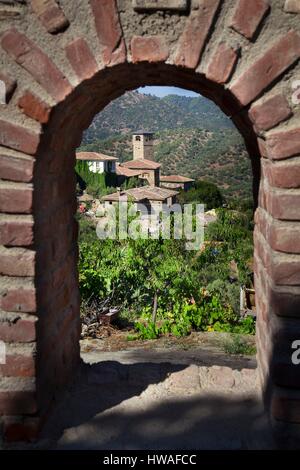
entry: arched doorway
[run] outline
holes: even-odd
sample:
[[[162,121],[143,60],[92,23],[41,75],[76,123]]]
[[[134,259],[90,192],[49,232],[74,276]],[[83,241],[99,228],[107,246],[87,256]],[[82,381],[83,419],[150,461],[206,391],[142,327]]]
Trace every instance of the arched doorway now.
[[[299,138],[298,101],[293,99],[293,84],[299,70],[300,42],[298,12],[273,1],[270,8],[264,0],[256,2],[254,13],[247,2],[240,0],[233,9],[224,1],[175,2],[171,10],[147,8],[148,1],[141,10],[137,3],[91,0],[77,10],[76,2],[66,1],[62,7],[52,1],[52,13],[40,9],[39,2],[19,7],[23,25],[3,22],[1,40],[4,73],[0,78],[5,83],[6,99],[1,120],[1,243],[1,308],[2,312],[1,339],[8,344],[6,364],[1,366],[2,380],[0,411],[5,416],[6,432],[12,439],[33,434],[46,415],[55,393],[73,379],[79,360],[79,302],[76,265],[75,181],[74,176],[75,150],[81,139],[82,132],[101,109],[112,100],[126,91],[144,85],[174,85],[196,91],[213,100],[233,121],[244,137],[253,168],[256,209],[255,248],[255,277],[258,305],[257,341],[259,370],[266,403],[276,423],[300,423],[300,398],[297,365],[292,362],[293,346],[300,335],[299,308],[299,218]],[[282,31],[277,35],[279,25]]]

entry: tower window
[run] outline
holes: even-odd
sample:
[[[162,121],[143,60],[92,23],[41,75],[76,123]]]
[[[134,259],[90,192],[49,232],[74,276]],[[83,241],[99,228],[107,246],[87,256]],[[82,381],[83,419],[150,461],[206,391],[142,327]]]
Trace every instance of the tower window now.
[[[141,137],[140,136],[136,136],[135,140],[137,141],[141,141]]]

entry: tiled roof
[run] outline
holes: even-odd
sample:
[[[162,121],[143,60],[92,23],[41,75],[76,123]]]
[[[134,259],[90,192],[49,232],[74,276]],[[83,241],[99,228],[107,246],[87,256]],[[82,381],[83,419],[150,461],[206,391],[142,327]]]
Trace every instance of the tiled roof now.
[[[124,167],[120,165],[119,164],[116,168],[116,174],[120,176],[131,177],[138,176],[143,173],[142,171],[134,170]]]
[[[160,168],[161,165],[158,163],[157,162],[145,159],[139,159],[135,160],[132,160],[125,162],[122,163],[121,166],[132,169],[156,169]]]
[[[107,195],[102,198],[103,201],[119,201],[120,197],[125,196],[131,198],[136,202],[145,200],[158,201],[163,201],[170,197],[173,197],[179,193],[176,191],[154,186],[142,186],[144,187],[135,188]]]
[[[118,158],[100,153],[96,152],[80,152],[76,153],[76,158],[77,160],[94,161],[116,161],[119,159]]]
[[[194,182],[195,180],[190,178],[179,175],[161,175],[160,177],[160,181],[167,182],[181,183],[188,182]]]

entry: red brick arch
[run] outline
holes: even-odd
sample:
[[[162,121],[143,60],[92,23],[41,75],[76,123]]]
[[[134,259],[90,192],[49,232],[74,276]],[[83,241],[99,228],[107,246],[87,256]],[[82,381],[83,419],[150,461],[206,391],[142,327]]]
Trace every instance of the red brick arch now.
[[[211,99],[231,118],[244,137],[253,167],[254,195],[257,205],[255,217],[255,275],[258,315],[257,330],[258,366],[267,407],[275,424],[283,431],[298,429],[300,421],[300,366],[291,364],[292,342],[300,338],[300,141],[299,100],[295,99],[294,83],[300,76],[300,51],[299,2],[295,0],[238,0],[234,2],[217,0],[169,1],[169,10],[159,9],[160,1],[150,10],[146,8],[152,1],[76,0],[15,2],[10,6],[0,0],[0,11],[8,16],[0,24],[1,91],[5,83],[5,104],[0,104],[0,339],[7,344],[7,363],[0,366],[0,406],[6,437],[12,439],[32,437],[45,418],[55,394],[73,378],[79,362],[79,303],[77,273],[77,228],[74,219],[75,207],[74,155],[84,130],[103,107],[126,91],[144,85],[174,85],[194,90]],[[142,10],[134,6],[144,4]]]

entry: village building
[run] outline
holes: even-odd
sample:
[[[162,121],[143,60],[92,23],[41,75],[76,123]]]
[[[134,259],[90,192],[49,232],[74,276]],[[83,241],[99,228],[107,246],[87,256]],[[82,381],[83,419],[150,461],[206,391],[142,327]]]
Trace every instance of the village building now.
[[[160,178],[160,186],[164,188],[171,189],[189,191],[187,190],[191,189],[195,181],[195,180],[190,178],[179,175],[161,175]]]
[[[91,172],[100,174],[105,173],[116,173],[116,163],[118,160],[118,158],[100,153],[96,152],[77,152],[76,155],[76,161],[87,161],[89,168]]]
[[[100,201],[107,202],[113,204],[117,204],[121,201],[127,200],[132,202],[136,204],[141,204],[145,206],[147,210],[151,209],[160,210],[162,207],[162,203],[170,207],[176,202],[177,191],[162,188],[154,186],[143,186],[145,187],[134,188],[122,191],[118,191],[116,192],[102,197]]]
[[[133,146],[133,160],[154,160],[154,146],[153,148],[154,140],[154,132],[148,132],[140,130],[134,133],[132,138]]]
[[[118,166],[118,171],[124,171],[123,169],[134,171],[134,175],[138,176],[138,178],[142,179],[148,182],[150,186],[160,186],[160,169],[161,165],[157,162],[145,159],[135,160],[131,160],[123,163]]]

